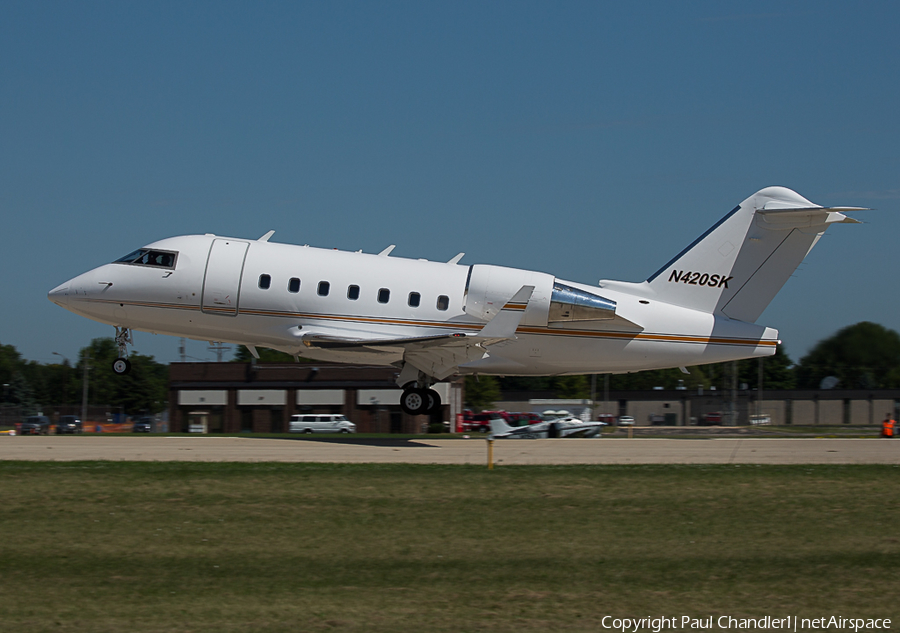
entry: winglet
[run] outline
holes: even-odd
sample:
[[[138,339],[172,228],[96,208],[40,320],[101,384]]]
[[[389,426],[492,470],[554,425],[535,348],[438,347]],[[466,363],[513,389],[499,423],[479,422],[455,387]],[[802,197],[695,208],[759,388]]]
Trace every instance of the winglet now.
[[[264,235],[256,240],[259,242],[268,242],[275,232],[275,230],[270,230]]]
[[[515,338],[515,332],[525,313],[527,306],[535,287],[530,285],[525,285],[506,303],[496,316],[491,319],[478,334],[479,337],[486,338],[511,339]]]

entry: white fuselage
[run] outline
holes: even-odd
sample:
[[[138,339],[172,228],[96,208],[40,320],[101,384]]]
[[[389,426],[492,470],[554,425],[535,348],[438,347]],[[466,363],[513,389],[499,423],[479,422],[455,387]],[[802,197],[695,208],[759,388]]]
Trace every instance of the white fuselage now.
[[[702,364],[774,354],[778,332],[769,328],[659,301],[635,284],[612,284],[599,287],[558,280],[547,274],[493,266],[471,266],[205,235],[166,238],[144,248],[172,254],[175,262],[165,266],[109,263],[74,278],[50,292],[50,299],[76,313],[104,323],[133,330],[271,348],[318,360],[391,364],[403,362],[403,350],[323,349],[304,345],[304,336],[317,335],[357,341],[478,333],[499,309],[495,304],[506,300],[525,284],[535,288],[514,338],[487,347],[484,356],[459,365],[458,372],[509,375],[546,375],[621,372]],[[563,321],[553,318],[549,297],[556,281],[615,302],[615,319]]]

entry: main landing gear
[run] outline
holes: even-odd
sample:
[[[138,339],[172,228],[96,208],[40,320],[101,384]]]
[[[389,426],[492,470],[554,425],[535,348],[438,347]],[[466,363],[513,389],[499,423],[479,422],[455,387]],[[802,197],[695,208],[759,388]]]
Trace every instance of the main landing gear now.
[[[118,375],[127,375],[131,370],[131,364],[127,357],[128,352],[126,347],[130,344],[133,344],[133,339],[129,329],[116,326],[116,335],[115,339],[118,349],[119,356],[112,364],[113,371]]]
[[[428,388],[421,388],[415,383],[411,383],[405,387],[401,396],[400,403],[401,409],[409,415],[429,415],[440,410],[441,404],[441,399],[439,394],[434,389]]]

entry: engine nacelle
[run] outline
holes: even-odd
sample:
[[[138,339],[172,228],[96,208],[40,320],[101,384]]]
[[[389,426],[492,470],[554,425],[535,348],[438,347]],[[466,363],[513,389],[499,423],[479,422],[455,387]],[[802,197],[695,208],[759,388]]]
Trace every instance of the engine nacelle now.
[[[491,320],[515,294],[525,285],[535,286],[522,320],[521,325],[546,326],[552,288],[555,278],[549,274],[490,265],[472,265],[469,270],[465,298],[465,313],[487,321]]]
[[[608,320],[615,318],[616,303],[598,295],[561,283],[549,274],[490,265],[472,265],[470,269],[466,287],[465,308],[466,313],[489,322],[524,285],[535,286],[521,323],[528,326],[546,326],[550,323]]]

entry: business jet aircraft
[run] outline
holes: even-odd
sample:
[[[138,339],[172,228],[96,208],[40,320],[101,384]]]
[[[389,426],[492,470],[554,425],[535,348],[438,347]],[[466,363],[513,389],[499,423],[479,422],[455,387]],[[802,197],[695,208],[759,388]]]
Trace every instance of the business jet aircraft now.
[[[502,418],[491,419],[492,436],[497,439],[536,439],[576,437],[581,438],[599,437],[602,428],[607,423],[599,422],[586,422],[574,417],[565,417],[518,427],[509,426]]]
[[[399,369],[402,408],[409,414],[429,413],[441,405],[433,384],[454,374],[525,375],[617,373],[711,363],[775,354],[778,331],[753,323],[831,223],[857,223],[843,213],[860,208],[822,207],[783,187],[768,187],[747,198],[647,280],[639,283],[601,280],[597,286],[561,280],[550,274],[490,265],[460,265],[461,253],[446,263],[390,257],[392,245],[377,255],[272,243],[273,230],[256,240],[206,235],[181,236],[160,240],[72,279],[49,291],[49,299],[68,310],[114,327],[120,356],[112,368],[121,375],[130,371],[127,352],[133,330],[245,345],[255,357],[260,346],[315,360],[393,365]]]

